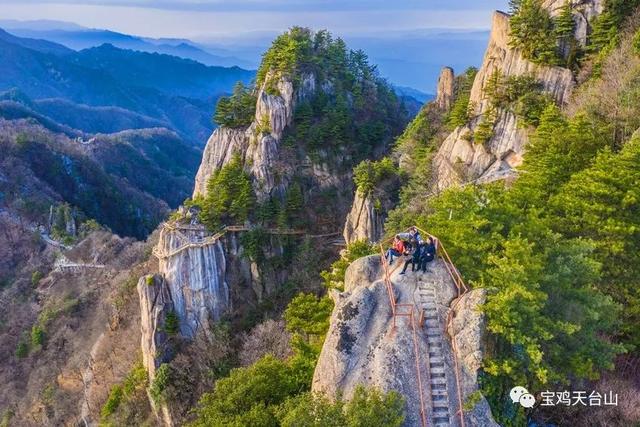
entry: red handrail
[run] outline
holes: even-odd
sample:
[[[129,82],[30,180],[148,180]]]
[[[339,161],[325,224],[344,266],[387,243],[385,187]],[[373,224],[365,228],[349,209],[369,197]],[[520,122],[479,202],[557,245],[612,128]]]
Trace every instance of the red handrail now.
[[[424,393],[422,383],[422,377],[420,367],[420,353],[418,349],[418,345],[417,334],[414,315],[414,304],[399,304],[396,302],[391,275],[384,251],[384,247],[380,243],[381,257],[384,273],[384,280],[387,290],[391,307],[393,320],[393,330],[395,330],[397,317],[408,317],[412,330],[413,346],[416,365],[416,375],[418,384],[420,404],[420,417],[422,427],[427,427],[427,422]],[[408,312],[401,310],[409,308]]]
[[[416,226],[417,230],[433,239],[436,245],[436,250],[444,265],[457,290],[457,296],[450,305],[446,323],[445,332],[450,337],[454,359],[454,370],[456,382],[458,405],[458,414],[460,418],[460,426],[465,427],[460,376],[460,370],[458,362],[458,352],[456,338],[448,332],[451,329],[453,320],[453,313],[460,300],[460,297],[469,290],[460,273],[453,263],[446,249],[440,240],[432,234]],[[421,412],[422,427],[426,427],[426,415],[425,411],[421,377],[419,366],[419,355],[417,342],[416,331],[412,308],[410,319],[413,330],[414,350],[416,357],[416,368],[420,390]],[[385,277],[385,283],[389,295],[393,316],[393,324],[395,329],[396,306],[400,306],[395,301],[395,297],[382,241],[380,243],[381,255]],[[420,324],[422,324],[423,313],[420,313]]]

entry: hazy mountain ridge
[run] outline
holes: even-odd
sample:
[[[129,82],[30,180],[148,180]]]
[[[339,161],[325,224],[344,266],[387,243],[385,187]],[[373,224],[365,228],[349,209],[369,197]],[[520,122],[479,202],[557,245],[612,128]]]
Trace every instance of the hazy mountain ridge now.
[[[149,117],[165,126],[177,131],[194,145],[202,145],[214,126],[210,119],[217,97],[228,92],[237,80],[248,82],[253,78],[254,72],[237,68],[209,67],[193,61],[166,55],[129,51],[106,45],[84,51],[75,52],[53,43],[30,39],[17,38],[5,33],[0,33],[0,90],[19,89],[32,99],[50,98],[49,105],[57,98],[92,107],[116,107]],[[82,118],[67,124],[89,132],[96,131],[96,127],[89,124],[94,121],[94,113],[99,113],[103,118],[97,121],[104,121],[105,110],[96,111],[89,108],[75,108]],[[62,121],[66,115],[59,113],[65,106],[56,105],[52,114]],[[119,110],[112,110],[116,123],[119,114],[132,115]],[[46,105],[41,104],[39,112],[47,116]],[[114,131],[126,130],[125,127],[107,129]],[[97,131],[107,130],[104,126]]]

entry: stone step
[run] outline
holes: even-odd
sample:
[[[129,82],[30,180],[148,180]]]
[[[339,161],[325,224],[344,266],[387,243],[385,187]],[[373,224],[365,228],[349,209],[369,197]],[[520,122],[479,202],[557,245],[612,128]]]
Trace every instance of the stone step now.
[[[439,415],[446,412],[447,414],[449,413],[449,409],[448,404],[442,404],[442,402],[438,402],[439,406],[433,406],[433,412],[436,413],[437,411],[438,415]]]
[[[447,384],[446,379],[442,378],[432,378],[431,381],[431,389],[434,390],[444,390],[447,388]]]
[[[433,320],[438,321],[439,319],[436,313],[434,312],[429,312],[424,318],[425,321],[429,320]]]
[[[440,368],[444,369],[445,365],[445,363],[443,362],[430,362],[430,368],[432,369],[436,368]]]
[[[437,340],[434,338],[428,338],[428,342],[429,346],[434,347],[442,347],[442,341],[438,339]]]
[[[431,377],[434,378],[446,378],[446,372],[434,372],[432,370],[431,374]]]
[[[446,396],[448,395],[448,391],[445,389],[435,389],[431,391],[432,396]]]
[[[430,365],[430,373],[432,378],[441,378],[442,376],[436,374],[445,374],[446,372],[444,368],[442,367],[431,367]]]
[[[444,422],[439,422],[434,424],[434,427],[450,427],[450,425],[448,421]]]
[[[449,416],[441,415],[440,414],[437,417],[435,416],[434,415],[433,422],[436,426],[449,426]]]
[[[433,402],[446,401],[448,400],[448,396],[445,392],[445,394],[433,394],[432,392],[432,396],[431,399]]]

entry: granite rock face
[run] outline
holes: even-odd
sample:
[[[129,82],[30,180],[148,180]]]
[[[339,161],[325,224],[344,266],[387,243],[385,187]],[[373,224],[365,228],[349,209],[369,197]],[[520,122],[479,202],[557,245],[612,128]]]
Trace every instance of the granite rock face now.
[[[166,283],[173,305],[176,314],[180,320],[180,331],[182,336],[193,338],[198,329],[212,320],[219,320],[224,312],[230,309],[229,287],[226,281],[226,261],[221,242],[199,246],[198,242],[204,242],[210,235],[203,226],[186,229],[172,228],[165,226],[161,231],[157,249],[166,255],[174,254],[159,259],[159,270]],[[186,244],[195,244],[181,251]]]
[[[463,401],[467,402],[473,393],[478,391],[478,372],[481,367],[484,354],[484,335],[486,327],[486,318],[479,308],[486,302],[486,289],[474,289],[459,298],[453,309],[453,320],[447,330],[448,335],[456,340],[458,361],[461,371],[461,392]],[[482,398],[475,406],[466,412],[466,416],[470,421],[470,425],[487,426],[497,426],[492,417],[486,417],[491,412],[487,400]]]
[[[346,219],[343,232],[343,236],[347,244],[361,240],[365,240],[372,243],[378,241],[381,237],[383,233],[384,218],[376,207],[374,202],[371,196],[363,196],[358,190],[356,192],[352,208]]]
[[[442,405],[442,400],[432,400],[431,380],[427,366],[437,362],[429,356],[434,337],[421,326],[417,326],[415,343],[408,317],[397,317],[397,327],[393,329],[393,317],[386,285],[382,279],[383,271],[379,255],[357,259],[345,272],[345,292],[332,292],[335,305],[328,333],[313,377],[312,390],[332,398],[340,395],[349,400],[358,384],[376,387],[386,392],[394,390],[403,395],[406,401],[404,426],[420,426],[421,397],[417,380],[415,345],[418,353],[418,363],[422,380],[428,425],[435,425],[440,413],[433,408]],[[413,305],[416,322],[419,316],[418,304],[425,289],[430,289],[434,293],[437,318],[443,332],[449,306],[456,296],[455,288],[442,261],[437,261],[431,264],[427,273],[409,273],[400,276],[398,269],[391,273],[397,303]],[[444,396],[449,412],[450,425],[457,426],[461,424],[456,414],[459,406],[456,390],[453,353],[449,342],[442,333],[442,357],[447,392]],[[471,412],[465,414],[466,426],[496,426],[486,400],[482,399]],[[469,339],[464,348],[474,349],[480,347],[473,339],[482,340],[482,330],[476,335],[468,334]],[[464,383],[465,391],[471,393],[478,388],[471,377]],[[435,379],[441,384],[443,379]]]
[[[193,195],[207,195],[207,181],[214,173],[230,161],[234,155],[239,155],[247,166],[252,178],[258,199],[263,200],[271,194],[284,191],[287,187],[286,174],[275,172],[284,167],[278,160],[279,147],[285,128],[292,123],[296,104],[316,92],[316,77],[312,74],[303,74],[296,88],[289,78],[280,78],[275,84],[277,94],[273,94],[266,89],[272,76],[267,76],[263,85],[258,89],[257,96],[255,119],[247,128],[233,129],[222,127],[215,130],[208,141],[203,154],[203,159],[196,176],[196,181]]]
[[[544,92],[548,94],[561,106],[567,105],[576,81],[571,71],[563,67],[539,65],[525,59],[519,51],[509,46],[510,16],[502,12],[495,12],[493,16],[492,28],[488,45],[483,62],[475,78],[470,95],[470,105],[474,108],[470,122],[454,130],[441,145],[434,159],[434,179],[436,190],[442,190],[450,186],[473,181],[488,182],[513,176],[517,167],[521,164],[528,140],[527,130],[510,111],[498,111],[492,137],[486,144],[475,144],[471,137],[474,131],[490,108],[490,102],[485,93],[487,82],[496,71],[505,77],[516,76],[531,76],[540,83]],[[603,11],[603,0],[573,0],[574,18],[576,22],[575,37],[581,44],[585,45],[589,27],[589,20]],[[553,15],[559,14],[566,0],[546,0],[543,5]]]
[[[454,87],[455,80],[454,71],[451,67],[444,67],[441,72],[438,80],[437,89],[437,93],[435,102],[439,109],[445,111],[450,109],[453,101],[455,85]]]

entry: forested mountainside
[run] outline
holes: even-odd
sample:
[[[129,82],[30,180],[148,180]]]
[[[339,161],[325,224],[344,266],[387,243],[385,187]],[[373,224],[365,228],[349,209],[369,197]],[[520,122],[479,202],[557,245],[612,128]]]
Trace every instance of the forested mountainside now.
[[[6,339],[8,373],[3,417],[10,423],[49,424],[84,422],[116,425],[210,423],[210,417],[240,424],[271,423],[286,415],[278,409],[287,398],[300,395],[301,404],[311,398],[308,390],[332,303],[324,294],[320,273],[336,256],[340,246],[333,246],[353,199],[352,169],[360,160],[384,156],[409,119],[393,90],[376,72],[363,53],[349,51],[343,42],[327,33],[295,28],[278,38],[266,53],[254,88],[238,84],[232,95],[219,100],[215,120],[221,125],[208,140],[193,197],[145,245],[111,237],[90,220],[83,225],[82,214],[92,206],[80,206],[83,200],[110,200],[105,196],[83,197],[53,210],[41,232],[45,239],[63,240],[71,249],[38,240],[38,228],[28,242],[13,235],[15,245],[31,256],[8,267],[3,297],[14,300],[20,295],[24,316],[11,317],[12,309],[4,312],[3,335]],[[55,146],[63,168],[73,162],[74,149],[97,161],[107,175],[134,183],[148,191],[173,188],[178,184],[155,185],[156,181],[179,177],[181,164],[154,160],[162,169],[146,172],[129,168],[122,158],[130,148],[146,157],[152,156],[148,143],[158,143],[158,135],[143,141],[135,130],[121,147],[115,135],[97,136],[95,140],[74,140],[56,135],[70,153]],[[244,399],[245,391],[215,392],[226,381],[233,390],[250,378],[249,388],[272,376],[278,383],[262,389],[274,399],[268,407],[249,400],[245,405],[221,403],[206,404],[210,401]],[[356,415],[361,405],[374,408],[384,398],[392,418],[399,419],[400,398],[363,390],[362,402],[350,410]],[[43,142],[16,136],[8,141],[17,161],[30,165],[24,149]],[[29,229],[37,220],[25,217],[18,200],[6,209],[18,227]],[[66,363],[55,346],[64,340],[73,340],[73,357]],[[79,321],[92,327],[76,341],[58,328],[71,332]],[[129,197],[116,208],[151,205]],[[289,328],[280,318],[293,297],[296,302],[289,306]],[[92,284],[84,290],[75,286],[85,280]],[[53,188],[48,196],[54,200],[61,189]],[[141,345],[141,354],[131,349],[130,343]],[[321,318],[305,320],[311,310]],[[41,367],[48,364],[57,367],[46,373]],[[237,231],[222,229],[230,225],[241,226]],[[108,329],[98,325],[109,318]],[[71,184],[85,178],[71,176]],[[31,121],[11,121],[7,126]],[[74,237],[65,238],[75,226]],[[98,208],[90,216],[102,214]]]
[[[512,16],[497,12],[485,62],[479,70],[468,70],[443,92],[451,94],[451,106],[445,114],[434,115],[437,104],[426,105],[398,142],[393,156],[409,179],[402,189],[398,206],[389,212],[385,228],[387,236],[414,223],[440,237],[470,287],[488,292],[482,310],[486,318],[484,358],[477,374],[483,396],[487,398],[498,424],[518,426],[532,422],[559,425],[634,425],[639,419],[637,394],[638,295],[638,187],[639,183],[636,94],[640,55],[637,45],[640,24],[636,1],[576,2],[524,0],[512,3]],[[508,393],[514,385],[523,385],[534,394],[546,390],[614,390],[621,398],[618,406],[607,408],[537,407],[530,411],[512,404]]]
[[[190,198],[143,243],[116,237],[81,216],[73,205],[52,208],[45,228],[37,228],[25,213],[26,204],[16,200],[2,213],[3,235],[13,248],[2,257],[4,277],[0,309],[3,357],[2,423],[9,425],[368,426],[577,426],[633,426],[640,422],[638,364],[640,147],[637,94],[640,68],[640,3],[620,0],[512,0],[510,13],[496,12],[483,65],[458,74],[444,67],[436,96],[409,124],[401,102],[362,52],[354,51],[327,32],[295,27],[278,37],[264,55],[254,86],[239,84],[216,105],[215,119],[219,126],[208,139]],[[422,271],[400,271],[404,258],[390,266],[380,254],[388,238],[415,225],[438,238],[438,256]],[[542,405],[542,391],[618,394],[617,405]],[[43,191],[39,199],[58,197],[56,186],[38,186],[40,177],[28,171],[22,188]],[[94,153],[111,175],[129,180],[136,177],[104,154]],[[516,385],[527,388],[537,401],[531,409],[513,402],[509,392]],[[25,140],[16,136],[7,145],[18,154]],[[28,170],[27,159],[16,154],[15,163]]]
[[[144,127],[151,123],[174,130],[195,146],[200,146],[213,128],[211,114],[217,98],[229,92],[236,81],[250,82],[255,72],[238,68],[210,67],[197,62],[172,56],[121,49],[107,44],[77,52],[51,42],[15,37],[0,29],[0,91],[8,91],[16,88],[35,102],[28,106],[37,112],[58,122],[88,133],[113,132],[130,129],[131,122],[121,118],[137,116],[145,120]],[[104,124],[106,115],[112,123]]]

